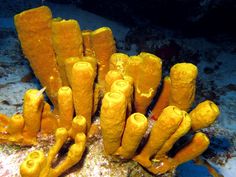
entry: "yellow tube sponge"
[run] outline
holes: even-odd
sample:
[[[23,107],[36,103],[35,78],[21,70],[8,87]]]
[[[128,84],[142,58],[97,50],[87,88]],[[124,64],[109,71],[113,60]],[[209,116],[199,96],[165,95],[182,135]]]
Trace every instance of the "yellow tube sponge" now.
[[[122,144],[116,152],[116,153],[114,154],[119,155],[123,158],[127,159],[131,159],[134,156],[137,149],[148,127],[148,123],[147,119],[143,114],[139,113],[135,113],[131,115],[130,116],[127,120],[125,129],[122,140]]]
[[[127,75],[133,78],[134,81],[134,85],[136,85],[139,75],[139,73],[141,70],[142,65],[143,61],[143,60],[144,59],[139,56],[130,56],[130,58],[129,58],[125,72],[125,75]]]
[[[42,169],[45,167],[46,159],[45,155],[44,155],[43,151],[39,150],[36,150],[32,152],[28,154],[28,155],[21,165],[20,166],[20,173],[22,177],[39,177]]]
[[[7,128],[7,132],[10,134],[10,139],[8,140],[15,142],[23,141],[22,140],[23,138],[22,133],[24,126],[24,119],[22,115],[20,114],[17,114],[13,115],[9,121],[9,124]]]
[[[109,92],[111,88],[112,85],[116,80],[123,79],[123,77],[121,73],[115,70],[111,70],[106,74],[105,79],[105,88],[106,92]]]
[[[41,117],[43,108],[43,101],[44,99],[42,93],[38,90],[34,89],[30,89],[28,90],[27,90],[24,96],[23,112],[24,122],[25,124],[23,132],[24,140],[27,143],[36,143],[36,138],[37,134],[40,130],[41,121]]]
[[[70,57],[66,59],[65,60],[65,64],[64,62],[65,66],[65,69],[67,78],[70,85],[71,87],[72,80],[71,82],[72,76],[72,69],[75,63],[78,63],[76,62],[81,61],[81,58],[77,57]]]
[[[40,7],[31,9],[23,12],[19,14],[15,15],[14,20],[16,28],[23,52],[26,57],[29,61],[32,68],[36,76],[39,80],[42,85],[47,87],[47,94],[52,102],[56,107],[57,101],[57,93],[58,89],[62,86],[62,82],[60,77],[52,44],[51,35],[52,35],[51,26],[52,15],[50,9],[44,5]],[[54,78],[51,82],[50,80],[51,75]]]
[[[58,123],[56,117],[56,116],[51,110],[50,105],[46,102],[45,101],[42,114],[41,123],[41,127],[40,129],[42,134],[47,134],[45,135],[55,133],[55,131],[58,127]]]
[[[210,143],[209,139],[208,138],[205,134],[201,132],[197,132],[192,139],[190,143],[179,151],[173,158],[174,162],[175,162],[175,166],[177,166],[183,163],[193,159],[202,154],[208,147]]]
[[[63,145],[67,140],[69,136],[67,131],[66,128],[58,128],[55,133],[55,142],[54,144],[50,149],[48,153],[46,163],[45,163],[43,168],[42,169],[39,177],[44,177],[48,176],[52,177],[52,175],[50,174],[52,170],[52,162],[53,160],[56,156]]]
[[[192,129],[195,131],[200,129],[205,128],[211,125],[216,119],[220,113],[220,111],[218,107],[214,102],[207,100],[197,105],[197,107],[190,112],[190,116],[192,120]]]
[[[151,102],[153,98],[156,93],[158,86],[159,86],[162,75],[162,62],[160,58],[154,55],[149,53],[141,52],[139,55],[143,60],[142,66],[139,72],[137,81],[135,83],[135,107],[136,111],[145,114],[147,108]]]
[[[137,94],[137,84],[139,77],[139,73],[141,70],[142,65],[143,61],[143,59],[139,56],[131,56],[128,61],[127,66],[125,71],[124,80],[125,80],[129,81],[132,86],[133,86],[134,90],[133,89],[134,95],[133,93],[134,97],[134,98],[131,99],[134,100],[134,105],[136,112],[139,112],[135,106],[136,104],[137,106],[137,102],[135,98],[136,98]]]
[[[165,156],[167,152],[169,152],[178,139],[185,135],[190,129],[191,127],[191,119],[189,115],[184,110],[183,113],[183,119],[177,130],[176,130],[164,144],[161,148],[157,153],[155,157],[157,159],[161,157],[163,157]]]
[[[85,56],[87,57],[78,58],[80,57],[70,57],[65,60],[65,67],[66,73],[70,86],[71,86],[72,70],[73,67],[75,63],[79,62],[80,61],[84,61],[90,63],[92,67],[94,69],[94,73],[95,77],[97,73],[96,74],[97,68],[97,62],[95,58],[90,56]]]
[[[171,67],[170,74],[171,83],[170,94],[169,105],[173,105],[178,107],[183,110],[188,111],[190,107],[191,107],[195,97],[196,83],[196,79],[198,72],[198,70],[196,66],[190,63],[178,63]]]
[[[59,117],[59,127],[64,127],[68,130],[70,129],[72,120],[73,119],[74,109],[73,104],[73,100],[72,91],[70,87],[64,86],[65,87],[61,87],[58,92],[58,99]]]
[[[152,118],[155,120],[157,120],[161,113],[163,109],[169,105],[169,100],[170,92],[171,82],[170,77],[166,76],[164,79],[163,83],[163,87],[160,95],[157,102],[156,103],[152,111]]]
[[[100,84],[96,83],[95,84],[94,88],[94,92],[93,95],[94,93],[93,100],[93,107],[92,111],[93,115],[95,114],[98,108],[98,105],[100,100],[102,96],[102,92],[101,89],[102,91],[102,86]]]
[[[89,56],[85,56],[82,58],[82,62],[83,61],[90,63],[94,71],[94,74],[96,77],[97,73],[97,59],[95,57]]]
[[[132,77],[128,75],[124,75],[123,78],[125,80],[129,82],[132,87],[133,87],[134,83],[134,81],[133,77]]]
[[[68,131],[64,128],[59,128],[56,130],[55,137],[56,141],[55,143],[50,149],[48,153],[47,159],[47,163],[46,167],[48,171],[49,169],[50,167],[51,169],[51,164],[53,159],[54,159],[56,155],[59,151],[64,143],[66,142],[69,135],[68,136]]]
[[[69,136],[73,138],[74,140],[76,136],[76,134],[81,133],[86,133],[86,121],[85,117],[81,116],[82,115],[78,115],[73,119],[71,128],[68,133],[69,133]]]
[[[41,170],[39,164],[35,162],[34,161],[29,159],[30,160],[26,160],[21,164],[20,169],[20,173],[22,177],[39,177],[40,171]]]
[[[162,74],[162,62],[160,58],[152,54],[143,52],[139,54],[141,55],[135,56],[131,56],[129,60],[128,61],[125,73],[126,74],[134,78],[134,102],[135,110],[138,112],[145,114],[147,108],[151,102],[155,94],[160,82]]]
[[[91,119],[93,103],[93,88],[94,80],[95,74],[94,76],[94,71],[90,63],[80,61],[82,62],[78,62],[73,66],[72,71],[72,87],[74,104],[76,115],[81,115],[85,117],[86,118],[87,128],[86,128],[88,133],[91,123]]]
[[[210,142],[208,138],[204,133],[198,132],[193,137],[190,143],[184,147],[172,158],[161,158],[160,161],[159,165],[155,166],[154,165],[147,169],[151,172],[155,174],[162,174],[166,173],[166,172],[174,169],[179,165],[195,158],[202,154],[208,147]]]
[[[103,143],[106,154],[113,154],[119,147],[121,143],[121,140],[122,134],[124,130],[126,114],[126,99],[124,94],[120,92],[107,92],[104,97],[102,101],[101,111],[100,116],[100,121],[102,133]]]
[[[141,164],[143,166],[147,168],[151,167],[152,165],[150,158],[158,152],[164,144],[178,128],[183,118],[183,116],[182,111],[178,108],[174,106],[167,106],[163,111],[153,126],[151,131],[150,136],[146,144],[142,150],[140,154],[134,157],[134,160]]]
[[[64,161],[57,166],[53,169],[51,171],[49,176],[52,177],[57,177],[59,176],[68,169],[75,165],[75,164],[79,162],[82,157],[83,154],[86,146],[86,137],[84,133],[78,133],[75,138],[75,144],[73,144],[70,148]]]
[[[0,112],[0,132],[5,132],[6,130],[6,128],[9,124],[9,120],[10,120],[8,116],[4,114],[1,114]]]
[[[153,166],[147,169],[151,172],[155,174],[162,174],[166,173],[166,172],[174,169],[179,165],[195,158],[201,155],[208,147],[210,143],[209,139],[208,138],[205,134],[201,132],[197,132],[193,137],[190,143],[188,144],[180,150],[177,153],[173,158],[162,158],[159,166]]]
[[[131,102],[130,108],[132,109],[129,109],[129,104],[128,106],[128,110],[132,112],[129,112],[132,113],[133,109],[134,94],[134,80],[131,76],[127,75],[124,75],[123,78],[126,82],[127,80],[131,86],[132,91],[131,89],[131,91],[132,93],[130,98]],[[129,113],[128,111],[127,115],[129,115]]]
[[[118,79],[120,80],[116,80],[112,85],[110,91],[113,92],[121,92],[125,95],[127,104],[127,113],[126,111],[127,118],[132,112],[132,104],[131,100],[132,102],[133,89],[129,82],[126,80]]]
[[[123,74],[124,72],[125,74],[125,69],[129,59],[129,56],[123,53],[115,53],[111,55],[110,60],[110,65],[109,69],[112,70],[116,70]]]
[[[103,83],[105,79],[105,76],[109,70],[109,61],[112,54],[115,53],[116,50],[115,43],[111,29],[107,27],[102,27],[92,32],[91,35],[92,47],[95,53],[95,56],[97,60],[98,64],[98,81],[99,83]]]
[[[75,144],[73,144],[70,148],[64,161],[62,162],[54,168],[52,168],[52,162],[65,142],[67,141],[68,135],[68,131],[64,128],[59,128],[56,130],[55,137],[56,141],[54,145],[50,148],[47,158],[45,156],[43,152],[38,150],[31,152],[20,166],[20,172],[23,177],[46,177],[48,176],[53,177],[57,177],[59,176],[65,171],[77,163],[82,157],[84,150],[85,150],[86,138],[85,134],[82,132],[77,132],[77,133],[74,138]],[[86,125],[86,123],[84,123],[84,128]]]
[[[95,54],[92,48],[91,33],[93,32],[90,30],[82,30],[83,45],[84,49],[84,56],[89,56],[94,57],[95,55]]]
[[[80,57],[80,59],[83,55],[83,51],[82,36],[79,24],[76,20],[63,20],[59,21],[55,20],[53,21],[52,22],[52,39],[53,45],[56,55],[57,62],[59,67],[60,74],[62,79],[63,86],[67,86],[69,85],[66,74],[65,67],[65,60],[69,57]]]

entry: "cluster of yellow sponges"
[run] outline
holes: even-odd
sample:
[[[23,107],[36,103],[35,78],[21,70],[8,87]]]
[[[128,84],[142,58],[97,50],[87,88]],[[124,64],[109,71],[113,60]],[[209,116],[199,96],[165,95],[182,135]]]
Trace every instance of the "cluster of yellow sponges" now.
[[[56,141],[55,143],[50,149],[47,156],[40,150],[36,150],[30,153],[23,162],[20,167],[20,172],[22,176],[23,177],[56,177],[60,176],[63,172],[70,168],[80,161],[81,158],[85,149],[86,137],[84,133],[82,132],[77,133],[75,137],[71,136],[71,134],[64,128],[59,128],[56,130],[55,137]],[[67,140],[69,137],[74,139],[74,143],[70,148],[64,161],[54,168],[51,167],[52,165],[53,160],[56,156],[63,145]]]
[[[162,174],[175,168],[180,164],[198,156],[206,150],[210,141],[204,133],[198,132],[194,135],[190,143],[179,151],[172,159],[166,155],[178,140],[191,130],[196,131],[206,127],[213,123],[219,114],[219,108],[211,101],[204,101],[188,114],[194,100],[196,87],[197,67],[190,63],[178,63],[171,68],[170,76],[165,77],[161,94],[152,112],[152,116],[156,121],[151,130],[150,136],[138,155],[137,150],[148,128],[148,120],[145,116],[147,109],[156,93],[162,77],[162,62],[160,58],[150,53],[142,52],[136,56],[131,56],[121,53],[117,53],[111,29],[103,27],[93,31],[87,30],[81,31],[78,22],[73,20],[52,19],[50,8],[43,6],[38,8],[27,10],[15,16],[15,24],[23,51],[38,79],[45,88],[48,95],[54,106],[54,111],[50,111],[50,105],[43,100],[42,92],[34,89],[28,90],[24,98],[23,115],[14,115],[10,120],[4,115],[0,116],[3,123],[0,127],[0,131],[6,134],[0,136],[0,142],[10,142],[25,145],[31,145],[36,143],[37,132],[48,134],[56,132],[56,142],[49,152],[47,157],[40,151],[31,152],[22,164],[20,169],[22,177],[35,176],[58,176],[80,160],[85,148],[86,135],[90,134],[91,118],[96,111],[101,98],[100,122],[105,153],[109,155],[114,155],[126,159],[133,159],[154,174]],[[58,152],[62,145],[68,138],[74,139],[75,143],[71,147],[64,162],[54,169],[51,168],[52,160]]]

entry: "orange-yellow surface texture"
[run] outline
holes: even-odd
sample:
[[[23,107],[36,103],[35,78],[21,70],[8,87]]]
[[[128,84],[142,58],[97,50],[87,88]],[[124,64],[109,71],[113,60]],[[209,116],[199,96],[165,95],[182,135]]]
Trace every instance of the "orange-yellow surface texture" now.
[[[47,87],[47,94],[52,102],[56,105],[57,103],[57,93],[58,89],[62,86],[62,82],[58,68],[54,51],[52,44],[52,40],[51,36],[52,36],[51,24],[52,16],[51,12],[49,8],[45,6],[42,6],[37,8],[31,9],[15,15],[14,20],[19,39],[20,39],[22,49],[24,54],[29,61],[32,68],[36,76],[39,80],[42,85]],[[50,81],[50,77],[53,77],[53,80]]]
[[[127,120],[125,130],[122,139],[122,144],[116,152],[115,154],[121,156],[121,157],[126,159],[130,159],[134,156],[139,145],[148,127],[148,123],[147,119],[143,114],[139,113],[135,113],[131,115],[130,116]]]
[[[91,34],[92,48],[95,54],[98,64],[98,81],[99,83],[103,83],[105,78],[105,76],[109,70],[109,61],[112,54],[116,52],[116,48],[115,43],[111,29],[107,27],[102,27],[92,32]]]
[[[192,120],[192,129],[195,131],[200,129],[205,128],[209,126],[216,120],[220,113],[220,111],[218,107],[214,102],[207,100],[197,105],[197,107],[193,109],[190,113],[190,116]]]
[[[77,57],[82,58],[83,54],[83,45],[82,36],[79,24],[76,20],[64,20],[58,21],[54,20],[56,21],[52,21],[52,39],[53,45],[56,55],[57,62],[59,67],[60,74],[62,79],[63,86],[68,86],[69,84],[65,69],[65,60],[70,57]]]
[[[152,54],[143,52],[136,56],[131,56],[127,64],[125,73],[130,76],[133,77],[134,81],[134,104],[136,112],[139,112],[145,114],[147,108],[151,102],[155,94],[160,82],[162,74],[162,62],[160,58]]]
[[[160,95],[157,102],[156,103],[152,111],[152,118],[156,120],[157,120],[164,108],[168,106],[169,102],[170,91],[171,83],[170,77],[166,76],[164,79],[163,83],[163,87]]]
[[[197,67],[191,63],[178,63],[171,67],[170,73],[171,85],[170,92],[169,105],[173,105],[178,107],[183,110],[188,111],[192,105],[195,97],[196,85],[196,76],[197,78],[198,71]]]
[[[84,52],[84,56],[89,56],[94,57],[95,55],[95,54],[92,48],[91,33],[93,32],[90,30],[83,30],[82,33],[83,42]]]
[[[100,116],[102,135],[105,152],[107,154],[113,154],[119,147],[121,143],[121,138],[125,127],[126,109],[126,99],[124,94],[120,92],[107,92],[104,97],[102,101],[101,111]]]
[[[93,93],[94,79],[95,77],[93,68],[91,64],[87,62],[82,61],[75,63],[72,69],[72,85],[73,99],[76,115],[81,115],[85,117],[86,119],[87,127],[87,131],[89,131],[91,124],[91,120],[93,104]]]
[[[138,162],[143,166],[148,168],[152,166],[152,164],[150,160],[150,158],[158,152],[164,144],[178,128],[183,118],[183,116],[182,111],[178,108],[174,106],[167,106],[163,111],[158,119],[153,126],[147,143],[145,145],[141,152],[141,153],[134,157],[134,160]]]

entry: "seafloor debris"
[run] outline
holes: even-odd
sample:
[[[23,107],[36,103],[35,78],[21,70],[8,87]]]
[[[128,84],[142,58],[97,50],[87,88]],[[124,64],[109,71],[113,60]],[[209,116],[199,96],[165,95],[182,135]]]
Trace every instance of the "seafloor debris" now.
[[[136,56],[129,56],[119,53],[115,53],[115,42],[110,28],[103,27],[93,31],[87,31],[81,32],[77,21],[73,20],[52,19],[52,15],[49,7],[43,6],[25,11],[15,16],[15,24],[24,54],[29,61],[37,77],[45,88],[41,90],[31,89],[25,93],[23,109],[23,114],[16,114],[10,119],[4,115],[0,115],[1,122],[0,127],[0,142],[5,143],[25,145],[32,145],[37,144],[37,133],[49,134],[56,132],[56,141],[46,159],[41,151],[36,151],[37,159],[32,152],[21,165],[21,175],[27,177],[31,172],[43,176],[58,176],[74,165],[80,160],[85,149],[86,137],[79,132],[85,132],[89,138],[95,137],[97,132],[95,126],[91,124],[93,115],[99,107],[99,100],[102,100],[100,118],[103,144],[105,153],[115,159],[119,157],[123,159],[133,159],[154,174],[164,174],[175,169],[179,165],[200,155],[208,148],[209,140],[205,134],[201,132],[195,133],[190,142],[176,153],[173,157],[169,157],[168,153],[179,139],[190,131],[199,130],[208,126],[214,122],[219,114],[219,109],[212,101],[206,101],[201,103],[188,114],[194,100],[196,87],[197,67],[190,63],[178,63],[171,68],[170,77],[165,78],[166,84],[156,107],[158,113],[153,113],[157,120],[151,128],[150,136],[143,142],[148,126],[147,119],[144,115],[156,92],[162,78],[162,62],[160,58],[150,53],[142,52]],[[69,135],[75,142],[69,150],[68,155],[63,162],[51,170],[52,158],[56,155]],[[45,89],[54,106],[54,111],[50,110],[49,104],[44,101],[42,93]],[[58,139],[57,136],[61,129],[64,137]],[[28,168],[32,167],[33,171]]]

